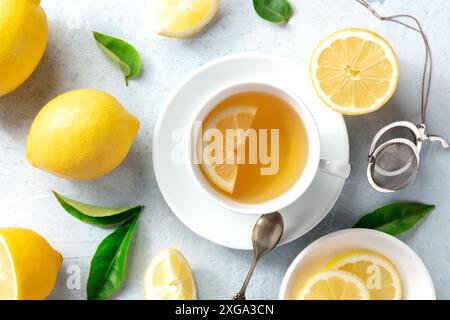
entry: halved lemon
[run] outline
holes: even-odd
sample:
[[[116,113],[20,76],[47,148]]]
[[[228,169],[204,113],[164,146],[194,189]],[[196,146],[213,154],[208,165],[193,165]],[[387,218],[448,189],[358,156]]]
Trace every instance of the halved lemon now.
[[[181,38],[188,37],[200,31],[208,24],[209,24],[216,14],[219,4],[219,0],[152,0],[150,10],[151,18],[151,24],[153,29],[157,34],[168,37]]]
[[[323,271],[316,274],[307,280],[298,297],[299,300],[370,300],[370,294],[362,280],[358,277],[348,272],[336,270],[332,270],[328,271]]]
[[[369,290],[373,300],[398,300],[402,298],[402,284],[398,273],[394,265],[385,257],[372,251],[366,250],[351,250],[343,253],[332,259],[328,264],[329,268],[350,272],[360,278],[365,283]]]
[[[153,258],[146,272],[144,282],[144,288],[145,298],[151,300],[192,300],[197,299],[197,292],[193,274],[189,264],[183,255],[176,249],[169,248],[163,250]]]
[[[61,254],[52,248],[50,244],[40,235],[32,230],[21,228],[0,228],[0,300],[41,300],[46,298],[52,291],[56,283],[58,272],[61,266],[63,260]]]
[[[207,134],[209,130],[218,130],[222,138],[220,142],[215,139],[210,140],[206,139],[202,139],[202,155],[198,155],[202,157],[201,166],[205,175],[219,188],[229,193],[233,193],[238,171],[239,155],[238,150],[245,145],[246,137],[246,131],[251,128],[254,119],[257,111],[257,107],[249,106],[233,106],[220,111],[216,114],[204,124],[203,137]],[[232,144],[227,144],[227,130],[233,130],[234,134],[233,137],[234,140]]]
[[[318,46],[313,53],[310,66],[310,74],[315,90],[324,103],[339,113],[350,115],[366,114],[377,110],[385,104],[393,95],[397,86],[399,74],[399,70],[397,58],[392,48],[386,40],[373,32],[363,29],[351,28],[338,31],[325,38]]]

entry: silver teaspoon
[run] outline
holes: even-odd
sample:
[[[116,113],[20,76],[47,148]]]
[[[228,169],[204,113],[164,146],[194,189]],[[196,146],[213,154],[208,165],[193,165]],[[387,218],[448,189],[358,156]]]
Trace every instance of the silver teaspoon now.
[[[257,220],[252,232],[252,242],[254,254],[253,260],[249,271],[242,287],[240,291],[233,296],[233,300],[246,300],[245,293],[257,263],[261,257],[273,249],[279,242],[282,236],[284,227],[283,219],[280,213],[276,212],[263,215]]]

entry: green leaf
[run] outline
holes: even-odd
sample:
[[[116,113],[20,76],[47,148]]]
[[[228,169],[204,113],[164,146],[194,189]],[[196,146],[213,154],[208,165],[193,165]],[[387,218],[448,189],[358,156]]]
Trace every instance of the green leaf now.
[[[105,208],[79,202],[63,196],[54,191],[53,193],[63,208],[70,214],[81,221],[94,225],[101,226],[109,226],[121,223],[129,219],[143,210],[144,206],[139,206],[124,208]]]
[[[126,262],[130,243],[140,214],[136,214],[134,218],[129,220],[118,228],[101,242],[97,249],[91,262],[90,270],[87,285],[87,296],[88,300],[95,300],[106,299],[115,293],[121,286],[124,280],[126,268]]]
[[[126,84],[128,85],[128,79],[137,77],[140,72],[141,68],[141,61],[140,57],[138,53],[134,47],[128,43],[120,39],[116,38],[94,31],[93,34],[95,39],[104,53],[113,61],[118,64],[122,71],[125,77]]]
[[[288,0],[253,0],[253,5],[255,10],[260,17],[270,22],[281,24],[286,23],[289,19],[292,13],[292,8]]]
[[[352,228],[365,228],[377,230],[396,236],[410,229],[419,221],[435,208],[435,205],[431,205],[418,203],[400,202],[392,203],[377,209],[374,211],[362,217]]]

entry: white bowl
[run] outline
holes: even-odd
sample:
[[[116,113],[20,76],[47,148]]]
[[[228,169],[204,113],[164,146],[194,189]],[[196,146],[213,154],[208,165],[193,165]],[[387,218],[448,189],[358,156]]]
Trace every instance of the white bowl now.
[[[293,299],[295,292],[298,292],[309,277],[322,269],[331,258],[344,251],[351,249],[368,249],[379,253],[390,259],[397,269],[400,275],[403,286],[403,300],[436,300],[435,289],[430,275],[426,267],[422,261],[413,250],[404,243],[396,238],[385,233],[368,229],[347,229],[329,234],[315,241],[305,248],[296,258],[290,266],[284,277],[280,290],[279,299],[286,300]]]

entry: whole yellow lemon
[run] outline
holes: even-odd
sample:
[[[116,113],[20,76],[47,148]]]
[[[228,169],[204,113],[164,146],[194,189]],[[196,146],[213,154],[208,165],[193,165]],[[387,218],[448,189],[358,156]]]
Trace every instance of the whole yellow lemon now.
[[[21,228],[0,228],[0,300],[38,300],[45,299],[53,290],[56,282],[58,271],[60,268],[63,260],[61,254],[52,248],[45,238],[32,230]]]
[[[40,0],[0,0],[0,97],[14,90],[24,82],[29,77],[36,67],[44,54],[48,39],[48,28],[46,15],[44,11],[40,6]]]
[[[91,89],[84,89],[64,93],[50,101],[37,115],[31,127],[27,142],[27,159],[34,166],[66,179],[81,180],[95,179],[108,173],[114,169],[123,161],[132,145],[139,128],[139,122],[136,117],[127,112],[114,97],[102,91]]]

